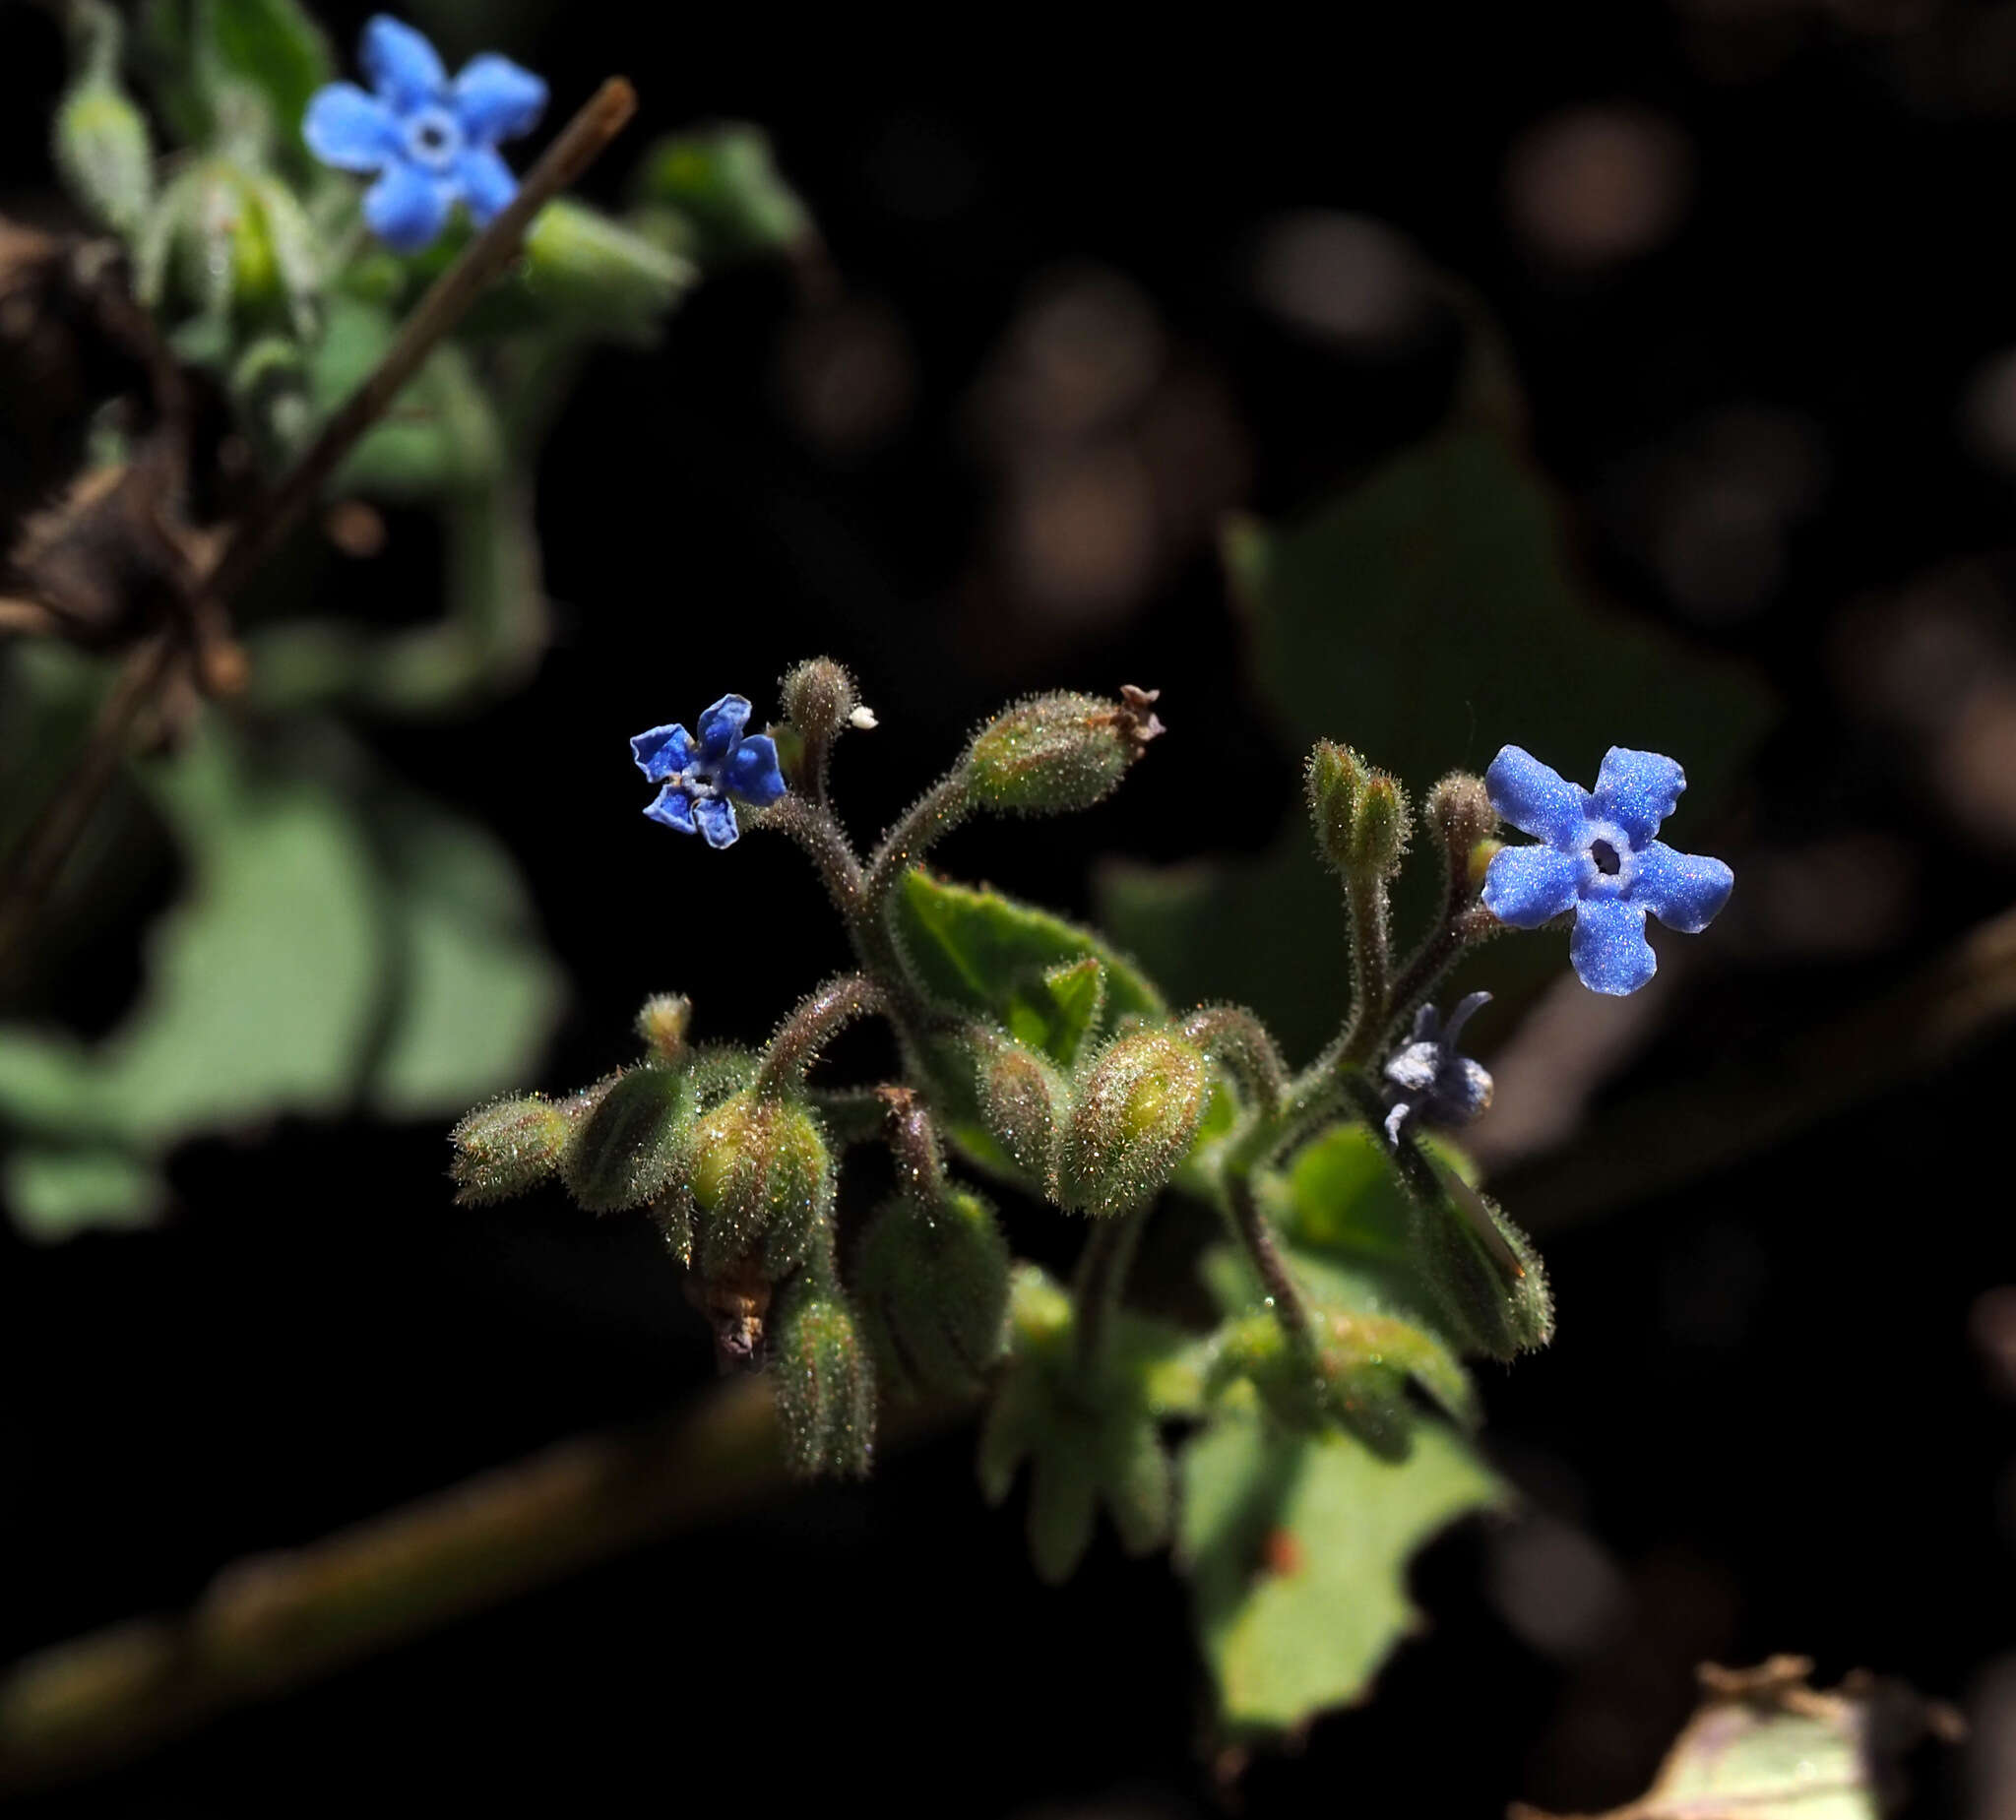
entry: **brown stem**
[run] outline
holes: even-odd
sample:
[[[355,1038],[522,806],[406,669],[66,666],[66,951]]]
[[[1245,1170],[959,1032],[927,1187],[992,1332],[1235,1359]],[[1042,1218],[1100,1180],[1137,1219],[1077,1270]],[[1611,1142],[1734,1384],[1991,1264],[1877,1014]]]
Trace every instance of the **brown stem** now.
[[[1455,962],[1471,947],[1504,931],[1505,925],[1474,900],[1474,896],[1466,895],[1446,904],[1440,921],[1408,961],[1393,990],[1386,1036],[1391,1039],[1394,1025],[1407,1018],[1438,985]]]
[[[1313,1352],[1317,1345],[1314,1326],[1299,1289],[1288,1270],[1273,1231],[1259,1206],[1250,1178],[1241,1174],[1227,1181],[1227,1195],[1234,1230],[1265,1290],[1277,1320],[1293,1343]]]
[[[851,924],[859,908],[864,880],[859,860],[835,815],[826,804],[794,791],[749,818],[751,828],[775,830],[792,841],[809,856],[838,911]]]
[[[225,1568],[191,1609],[171,1616],[132,1620],[31,1656],[0,1680],[0,1793],[45,1787],[110,1768],[232,1709],[266,1700],[620,1552],[661,1533],[695,1529],[789,1489],[770,1389],[755,1379],[728,1382],[694,1409],[569,1441],[298,1549],[254,1557]],[[901,1445],[945,1427],[965,1407],[941,1405],[885,1419],[879,1446]]]

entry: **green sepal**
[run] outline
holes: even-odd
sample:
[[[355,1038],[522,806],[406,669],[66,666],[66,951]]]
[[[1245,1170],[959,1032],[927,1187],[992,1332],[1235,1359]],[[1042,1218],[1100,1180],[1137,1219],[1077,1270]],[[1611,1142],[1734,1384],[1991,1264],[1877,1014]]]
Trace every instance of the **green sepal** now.
[[[1168,1031],[1134,1031],[1112,1039],[1074,1085],[1072,1109],[1057,1148],[1053,1196],[1061,1207],[1102,1218],[1122,1214],[1151,1200],[1171,1180],[1192,1147],[1211,1097],[1211,1075],[1205,1055],[1195,1044]]]
[[[623,1072],[598,1093],[596,1102],[573,1132],[563,1158],[564,1178],[570,1194],[586,1210],[600,1214],[646,1206],[667,1191],[685,1174],[693,1123],[694,1090],[683,1069],[649,1063]]]
[[[875,1416],[875,1382],[868,1352],[853,1311],[838,1286],[805,1271],[790,1280],[779,1292],[767,1349],[789,1468],[802,1476],[865,1477],[872,1460]]]
[[[832,1219],[835,1190],[834,1163],[817,1115],[803,1099],[745,1091],[732,1095],[700,1118],[692,1130],[687,1186],[693,1205],[700,1268],[709,1276],[724,1275],[754,1258],[771,1281],[779,1281],[804,1260],[819,1230]]]
[[[1005,1349],[1010,1257],[991,1206],[971,1190],[955,1189],[936,1201],[906,1194],[895,1196],[880,1209],[856,1245],[851,1282],[881,1377],[890,1387],[912,1394],[964,1395],[978,1391]]]
[[[777,169],[769,139],[759,126],[726,123],[660,139],[643,155],[631,187],[635,225],[671,251],[713,271],[745,261],[792,252],[810,242],[813,229],[804,206]]]
[[[523,1194],[555,1175],[576,1121],[568,1105],[533,1095],[503,1098],[472,1110],[454,1127],[450,1137],[455,1154],[451,1171],[458,1205],[482,1206]]]

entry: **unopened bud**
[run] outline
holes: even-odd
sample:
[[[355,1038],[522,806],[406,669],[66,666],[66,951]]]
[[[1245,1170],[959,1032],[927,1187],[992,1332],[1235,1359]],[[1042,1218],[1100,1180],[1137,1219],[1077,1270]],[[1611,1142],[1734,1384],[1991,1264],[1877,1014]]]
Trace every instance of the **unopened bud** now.
[[[872,1459],[875,1402],[873,1374],[857,1322],[838,1287],[816,1285],[804,1274],[788,1284],[779,1296],[769,1350],[788,1465],[800,1476],[865,1476]]]
[[[1350,862],[1352,833],[1366,773],[1363,762],[1348,748],[1329,741],[1318,741],[1305,767],[1305,792],[1320,851],[1330,864],[1342,871]]]
[[[1351,868],[1361,875],[1389,877],[1397,870],[1409,839],[1410,815],[1406,794],[1396,779],[1384,773],[1372,773],[1360,793],[1350,845]]]
[[[994,1037],[978,1050],[975,1086],[982,1122],[1018,1169],[1038,1183],[1048,1180],[1056,1135],[1068,1111],[1070,1092],[1063,1074],[1039,1051],[1007,1037]]]
[[[471,1111],[454,1128],[450,1136],[455,1153],[450,1172],[457,1185],[456,1203],[465,1206],[483,1206],[526,1193],[555,1174],[573,1125],[562,1105],[535,1095],[500,1099]]]
[[[1111,792],[1148,742],[1165,730],[1151,709],[1156,694],[1129,688],[1119,701],[1062,692],[1033,698],[1004,711],[976,734],[967,754],[966,775],[975,802],[999,812],[1034,815],[1065,813],[1092,807]]]
[[[691,1015],[691,1001],[683,994],[658,994],[648,999],[638,1014],[635,1032],[658,1062],[671,1064],[683,1056]]]
[[[1478,844],[1495,835],[1498,819],[1481,780],[1468,773],[1453,773],[1440,780],[1429,792],[1425,804],[1425,817],[1441,841],[1447,852],[1466,858]]]
[[[90,215],[103,225],[127,236],[136,232],[145,218],[153,193],[151,148],[146,120],[134,102],[111,81],[89,77],[70,90],[57,110],[54,135],[55,157],[66,184]]]
[[[1056,1198],[1065,1208],[1102,1217],[1124,1213],[1155,1198],[1186,1158],[1210,1098],[1207,1059],[1197,1046],[1170,1033],[1149,1031],[1122,1036],[1109,1044],[1076,1088],[1073,1108],[1058,1149]]]
[[[814,1114],[799,1100],[741,1092],[723,1102],[698,1122],[691,1136],[689,1189],[695,1211],[701,1268],[710,1276],[724,1274],[745,1257],[757,1257],[773,1281],[780,1280],[803,1261],[818,1226],[832,1215],[835,1188],[833,1163]]]
[[[578,1124],[564,1158],[565,1184],[579,1205],[593,1213],[614,1212],[644,1206],[664,1192],[682,1172],[691,1114],[690,1085],[681,1071],[646,1064],[616,1076]]]
[[[1010,1257],[991,1209],[979,1195],[960,1189],[932,1201],[902,1194],[883,1205],[859,1242],[851,1281],[884,1376],[916,1392],[955,1395],[977,1391],[1005,1348]]]
[[[1449,1325],[1470,1349],[1503,1360],[1544,1346],[1554,1332],[1551,1296],[1542,1261],[1526,1235],[1491,1203],[1460,1177],[1438,1169],[1448,1194],[1438,1202],[1416,1201],[1416,1227],[1422,1274],[1434,1291]]]
[[[637,344],[646,344],[698,275],[691,263],[591,207],[563,196],[544,205],[526,231],[519,281],[539,308],[579,329]]]
[[[852,678],[843,666],[831,659],[817,658],[798,664],[782,679],[780,698],[785,720],[802,733],[818,739],[829,739],[851,722],[858,704]]]

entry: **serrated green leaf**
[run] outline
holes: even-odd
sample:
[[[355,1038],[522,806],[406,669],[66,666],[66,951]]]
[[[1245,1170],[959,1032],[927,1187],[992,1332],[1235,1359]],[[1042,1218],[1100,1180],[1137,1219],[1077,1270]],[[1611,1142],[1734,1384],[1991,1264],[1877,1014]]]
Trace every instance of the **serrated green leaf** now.
[[[1454,1520],[1504,1500],[1500,1484],[1460,1438],[1438,1424],[1424,1424],[1405,1461],[1383,1461],[1350,1436],[1297,1437],[1287,1434],[1250,1410],[1231,1409],[1183,1450],[1178,1564],[1191,1580],[1194,1621],[1217,1693],[1220,1728],[1230,1738],[1293,1733],[1323,1711],[1361,1699],[1396,1645],[1418,1625],[1405,1580],[1413,1555]]]
[[[944,1001],[996,1018],[1017,1036],[1068,1063],[1087,1033],[1074,1026],[1044,975],[1087,959],[1097,960],[1105,974],[1105,1009],[1102,1031],[1125,1017],[1159,1018],[1167,1015],[1164,1000],[1143,974],[1091,931],[992,891],[954,884],[914,868],[896,894],[891,914],[908,962],[922,987]]]
[[[1344,740],[1419,791],[1450,768],[1481,769],[1505,742],[1519,743],[1571,777],[1591,778],[1606,745],[1620,742],[1673,753],[1691,780],[1682,820],[1713,799],[1740,765],[1769,719],[1768,699],[1748,673],[1674,645],[1649,628],[1591,610],[1572,578],[1553,501],[1542,481],[1496,434],[1467,428],[1443,434],[1398,457],[1311,518],[1279,527],[1241,520],[1225,538],[1226,566],[1252,629],[1255,674],[1289,750],[1299,757],[1319,736]],[[1343,914],[1334,878],[1315,861],[1302,816],[1294,811],[1269,855],[1237,870],[1196,863],[1168,873],[1129,864],[1110,866],[1100,880],[1102,920],[1176,997],[1229,996],[1255,1008],[1292,1053],[1312,1053],[1339,1024],[1349,994]],[[1559,948],[1544,938],[1492,951],[1498,990],[1559,969]],[[1399,935],[1408,940],[1426,904],[1433,866],[1415,865],[1404,878]]]

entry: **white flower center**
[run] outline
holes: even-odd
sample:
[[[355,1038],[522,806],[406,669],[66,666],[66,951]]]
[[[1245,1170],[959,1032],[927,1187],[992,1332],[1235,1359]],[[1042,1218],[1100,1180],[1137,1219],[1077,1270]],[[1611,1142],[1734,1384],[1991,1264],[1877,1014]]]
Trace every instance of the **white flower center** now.
[[[420,108],[406,121],[406,143],[409,154],[415,161],[434,169],[445,170],[452,166],[463,148],[463,133],[459,122],[448,108],[435,105]]]
[[[1638,860],[1628,835],[1614,822],[1591,819],[1586,828],[1582,856],[1581,895],[1586,898],[1621,898],[1627,896],[1638,871]]]

